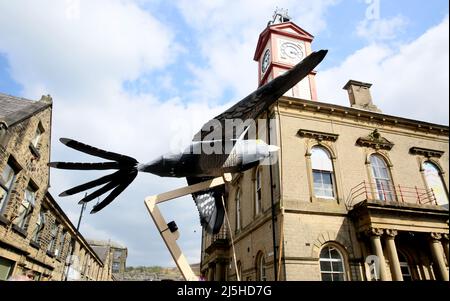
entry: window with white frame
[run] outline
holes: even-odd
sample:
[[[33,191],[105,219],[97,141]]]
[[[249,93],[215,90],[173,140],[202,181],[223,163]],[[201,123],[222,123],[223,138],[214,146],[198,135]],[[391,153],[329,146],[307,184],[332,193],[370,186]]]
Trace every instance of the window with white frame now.
[[[320,257],[320,265],[321,277],[322,281],[345,281],[345,270],[343,256],[337,248],[333,246],[326,246],[321,250]]]
[[[262,183],[262,170],[260,166],[256,171],[255,186],[255,214],[259,214],[262,210],[262,186],[261,181]]]
[[[12,165],[9,162],[4,168],[0,176],[0,212],[1,214],[4,210],[9,197],[12,186],[16,177],[16,172]]]
[[[40,211],[37,219],[36,222],[35,228],[32,235],[32,240],[36,242],[39,242],[41,235],[43,228],[44,230],[45,224],[45,213],[41,208],[41,211]]]
[[[429,189],[431,189],[435,197],[437,204],[443,206],[447,206],[447,209],[449,204],[447,192],[444,186],[444,183],[440,171],[434,163],[428,161],[423,164],[423,168],[426,181]]]
[[[28,224],[32,214],[35,205],[36,193],[34,189],[32,187],[28,186],[25,190],[24,196],[21,202],[20,203],[15,221],[16,225],[25,230],[28,228]]]
[[[401,271],[403,278],[404,281],[411,281],[412,279],[411,271],[407,260],[405,256],[401,253],[399,251],[398,255],[400,266]]]
[[[316,146],[311,149],[311,160],[313,177],[313,181],[314,193],[316,197],[321,198],[335,198],[334,185],[334,179],[333,164],[329,152],[322,147]]]
[[[236,193],[236,227],[236,231],[240,230],[241,228],[241,206],[240,202],[241,192],[239,188]]]
[[[258,281],[265,281],[267,280],[266,269],[266,265],[264,253],[261,252],[258,257],[257,264],[257,276]]]
[[[39,145],[42,135],[43,132],[41,124],[39,124],[37,128],[34,136],[31,142],[32,145],[37,149],[39,149]]]
[[[394,201],[394,191],[392,182],[389,170],[385,160],[379,155],[375,154],[370,156],[370,160],[372,172],[372,175],[375,181],[377,197],[379,200],[390,201]]]
[[[54,249],[56,245],[57,236],[59,225],[59,224],[55,222],[52,226],[50,233],[50,241],[47,248],[47,252],[53,252]]]
[[[63,231],[60,236],[59,242],[56,248],[55,247],[55,252],[54,252],[56,256],[61,256],[63,251],[64,246],[67,232],[68,231],[64,230]]]

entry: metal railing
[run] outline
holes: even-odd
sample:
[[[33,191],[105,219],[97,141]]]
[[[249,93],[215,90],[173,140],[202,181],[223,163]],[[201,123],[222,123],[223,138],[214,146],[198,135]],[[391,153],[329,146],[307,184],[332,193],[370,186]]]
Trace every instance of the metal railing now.
[[[433,189],[420,188],[416,186],[412,187],[388,184],[381,182],[374,183],[372,182],[363,181],[351,189],[345,203],[347,209],[351,209],[354,205],[366,200],[388,201],[392,202],[411,203],[422,205],[425,204],[438,205]]]
[[[213,235],[212,238],[212,243],[215,242],[219,240],[227,240],[228,238],[228,233],[227,228],[223,225],[219,232],[218,233]]]

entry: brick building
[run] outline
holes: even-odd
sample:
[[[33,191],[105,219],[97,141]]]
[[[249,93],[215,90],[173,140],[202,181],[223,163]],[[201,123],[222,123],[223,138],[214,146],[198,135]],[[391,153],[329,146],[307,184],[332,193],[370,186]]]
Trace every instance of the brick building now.
[[[93,240],[88,239],[89,244],[99,256],[103,262],[111,268],[108,271],[110,277],[111,277],[115,280],[123,280],[126,267],[126,261],[128,253],[127,248],[117,243],[111,241]]]
[[[344,88],[349,94],[350,106],[340,106],[318,101],[313,72],[284,95],[269,111],[268,117],[277,121],[268,130],[266,122],[258,123],[258,138],[281,147],[274,165],[264,165],[233,176],[233,180],[228,184],[226,203],[231,232],[225,222],[221,233],[211,236],[204,232],[202,238],[201,271],[211,280],[245,280],[435,280],[448,280],[448,243],[449,225],[448,196],[449,130],[447,126],[383,114],[371,99],[370,84],[350,80]],[[254,58],[258,62],[260,86],[283,73],[311,52],[313,36],[286,18],[271,24],[261,33]]]
[[[50,151],[52,100],[50,96],[44,96],[37,102],[0,93],[0,280],[26,273],[33,273],[35,280],[64,280],[73,278],[81,280],[110,280],[111,277],[102,272],[110,269],[99,257],[76,229],[48,191],[49,183],[49,169],[47,165],[49,161]],[[71,261],[70,270],[66,267]],[[73,257],[68,256],[73,253]]]

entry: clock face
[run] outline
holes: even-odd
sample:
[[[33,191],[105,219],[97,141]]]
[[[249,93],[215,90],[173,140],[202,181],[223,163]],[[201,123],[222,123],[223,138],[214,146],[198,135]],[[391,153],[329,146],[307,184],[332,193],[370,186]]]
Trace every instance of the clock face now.
[[[285,57],[298,61],[300,61],[304,56],[303,52],[300,46],[299,45],[292,42],[285,42],[281,44],[281,54]]]
[[[261,65],[261,73],[265,73],[269,65],[270,61],[270,49],[267,49],[264,54]]]

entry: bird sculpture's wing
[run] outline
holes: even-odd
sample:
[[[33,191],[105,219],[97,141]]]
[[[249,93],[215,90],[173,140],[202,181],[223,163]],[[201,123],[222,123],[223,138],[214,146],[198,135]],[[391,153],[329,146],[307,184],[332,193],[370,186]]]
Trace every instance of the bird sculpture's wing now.
[[[198,133],[194,137],[193,141],[201,141],[210,133],[218,130],[222,131],[222,139],[223,143],[227,143],[227,139],[239,137],[245,128],[234,129],[225,127],[225,120],[230,119],[239,119],[243,121],[250,119],[254,120],[264,112],[283,95],[294,86],[313,71],[316,66],[320,63],[327,54],[327,50],[320,50],[311,54],[304,59],[290,70],[262,86],[227,110],[206,123]],[[223,222],[224,212],[222,200],[224,193],[223,186],[199,192],[192,195],[198,209],[201,223],[208,233],[215,234],[219,232]],[[188,185],[190,185],[212,178],[187,177]]]

